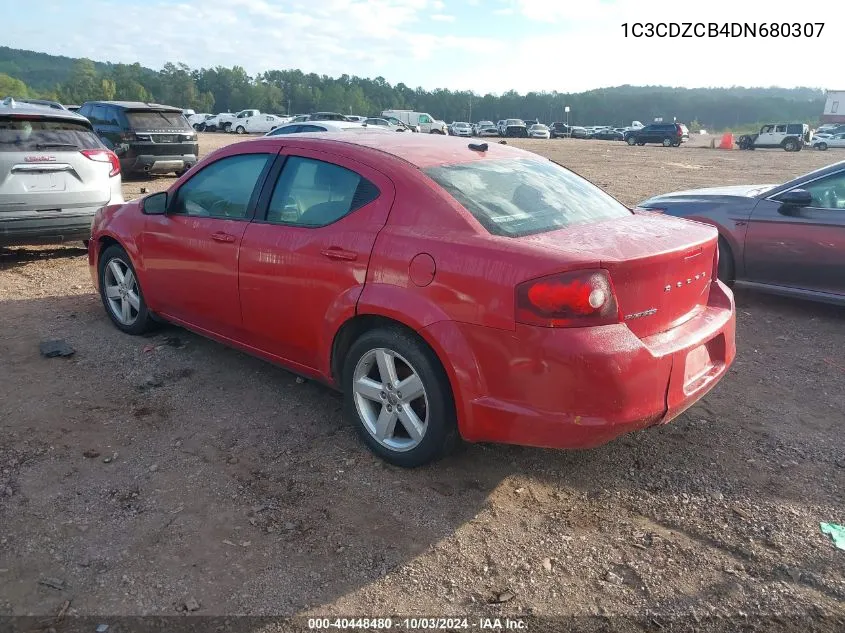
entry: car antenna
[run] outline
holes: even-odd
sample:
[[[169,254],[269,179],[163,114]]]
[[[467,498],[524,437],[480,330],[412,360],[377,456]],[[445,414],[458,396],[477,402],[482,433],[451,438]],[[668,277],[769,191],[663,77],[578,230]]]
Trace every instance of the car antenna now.
[[[486,152],[488,149],[488,143],[469,143],[468,148],[474,151]]]

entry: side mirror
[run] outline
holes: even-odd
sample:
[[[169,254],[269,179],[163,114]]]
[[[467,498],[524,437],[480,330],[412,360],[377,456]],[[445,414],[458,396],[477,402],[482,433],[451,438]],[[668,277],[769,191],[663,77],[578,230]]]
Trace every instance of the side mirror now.
[[[812,205],[812,195],[809,191],[802,189],[794,189],[784,193],[778,197],[779,202],[786,206],[793,207],[806,207]]]
[[[167,210],[168,197],[167,192],[159,192],[146,197],[142,202],[142,212],[147,215],[164,215]]]

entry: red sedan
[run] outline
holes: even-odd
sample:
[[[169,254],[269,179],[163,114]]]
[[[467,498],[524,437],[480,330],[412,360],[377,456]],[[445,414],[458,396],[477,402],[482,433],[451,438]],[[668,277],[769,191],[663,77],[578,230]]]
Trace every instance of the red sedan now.
[[[430,136],[364,133],[257,139],[230,145],[206,157],[166,191],[98,212],[88,249],[92,275],[110,319],[124,332],[140,335],[158,320],[170,321],[344,391],[346,413],[374,453],[399,466],[417,466],[445,454],[459,439],[564,448],[596,447],[626,432],[670,421],[709,391],[724,375],[735,356],[733,294],[718,279],[717,230],[704,224],[653,214],[635,214],[595,186],[553,162],[509,146]]]

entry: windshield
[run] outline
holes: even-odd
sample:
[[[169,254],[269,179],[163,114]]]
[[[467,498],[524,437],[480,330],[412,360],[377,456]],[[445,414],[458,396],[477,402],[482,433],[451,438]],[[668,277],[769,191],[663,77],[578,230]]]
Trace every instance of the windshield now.
[[[90,127],[84,123],[71,121],[48,120],[44,119],[32,120],[0,117],[0,152],[9,152],[47,150],[66,150],[71,151],[87,149],[97,149],[105,147]]]
[[[188,130],[192,129],[181,113],[174,112],[145,110],[146,111],[127,111],[126,116],[132,128],[144,130],[171,129],[184,130]]]
[[[561,229],[573,225],[590,223],[630,215],[630,211],[599,188],[568,170],[550,161],[531,159],[508,159],[504,160],[490,160],[428,168],[424,171],[463,206],[493,235],[516,237]]]
[[[541,131],[545,130],[549,130],[547,126],[543,124],[535,124],[530,128],[533,130],[539,130]]]
[[[524,121],[516,119],[509,119],[511,120],[507,120],[506,125],[510,126],[519,125],[525,125]]]

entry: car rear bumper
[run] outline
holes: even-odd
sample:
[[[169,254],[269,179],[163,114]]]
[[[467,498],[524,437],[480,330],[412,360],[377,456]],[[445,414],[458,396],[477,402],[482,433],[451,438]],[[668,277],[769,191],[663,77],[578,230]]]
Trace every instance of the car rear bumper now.
[[[178,172],[191,168],[197,161],[197,157],[196,153],[184,154],[160,155],[141,154],[134,156],[120,159],[121,169],[123,173],[128,175],[133,174],[144,173],[152,175]]]
[[[476,377],[470,368],[450,372],[462,393],[457,398],[461,435],[470,442],[486,441],[552,448],[587,448],[601,445],[623,434],[673,420],[711,390],[725,374],[735,358],[735,311],[732,293],[718,281],[712,286],[708,305],[681,326],[641,340],[623,324],[586,328],[553,329],[518,325],[514,332],[461,324],[456,326],[472,351]],[[442,324],[433,324],[429,329],[444,328]]]
[[[0,246],[13,245],[58,244],[67,242],[87,240],[90,236],[93,218],[99,206],[88,209],[73,209],[72,215],[64,216],[54,214],[49,217],[37,218],[8,218],[0,216]]]

